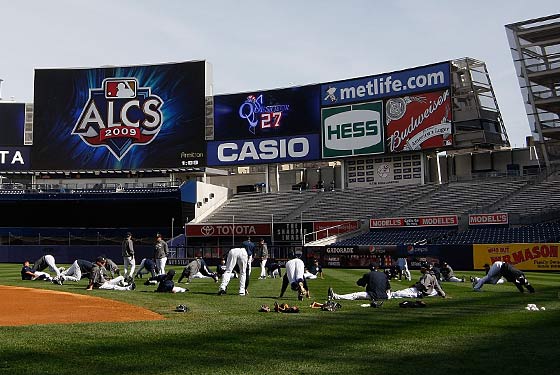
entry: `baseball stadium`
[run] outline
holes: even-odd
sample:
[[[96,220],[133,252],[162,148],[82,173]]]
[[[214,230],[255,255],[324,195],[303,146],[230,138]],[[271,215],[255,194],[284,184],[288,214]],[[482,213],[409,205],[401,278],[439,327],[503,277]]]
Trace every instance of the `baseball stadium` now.
[[[466,56],[402,70],[300,86],[214,95],[212,62],[203,60],[143,65],[79,68],[35,68],[33,103],[0,100],[0,311],[0,374],[122,374],[152,372],[159,374],[316,374],[320,373],[389,374],[424,371],[459,374],[499,374],[514,371],[547,374],[558,373],[560,300],[560,132],[559,65],[560,15],[505,25],[531,129],[524,148],[511,147],[485,62]],[[380,301],[365,292],[361,281],[371,271],[385,276],[391,291]],[[309,275],[287,289],[291,262],[296,258]],[[230,250],[248,249],[247,269],[230,267]],[[422,290],[416,282],[427,274],[434,278],[437,292]],[[260,246],[247,248],[246,241],[266,243],[266,256]],[[157,293],[166,281],[171,281],[170,293]],[[415,294],[403,297],[398,292],[412,287]],[[270,265],[278,266],[278,278]]]

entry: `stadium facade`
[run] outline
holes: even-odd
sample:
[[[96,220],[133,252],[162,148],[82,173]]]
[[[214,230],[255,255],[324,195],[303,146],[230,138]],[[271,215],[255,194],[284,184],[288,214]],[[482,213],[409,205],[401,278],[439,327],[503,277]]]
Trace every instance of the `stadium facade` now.
[[[1,257],[3,261],[20,261],[20,252],[58,251],[63,261],[75,258],[78,253],[99,252],[99,245],[116,254],[121,232],[134,231],[139,239],[140,254],[149,256],[151,235],[161,230],[170,240],[178,264],[201,251],[213,259],[248,235],[263,237],[275,245],[279,259],[290,249],[312,243],[319,247],[308,247],[308,256],[321,256],[329,266],[355,266],[378,257],[390,264],[392,256],[439,254],[466,267],[479,267],[472,250],[452,253],[452,245],[435,242],[469,229],[466,220],[474,213],[487,225],[522,225],[545,217],[508,214],[508,222],[491,222],[501,214],[494,211],[506,197],[482,196],[480,204],[469,209],[453,209],[462,199],[449,197],[441,202],[438,197],[445,188],[481,177],[496,177],[496,186],[512,179],[543,180],[553,172],[548,161],[545,169],[533,144],[521,149],[511,149],[485,63],[472,58],[463,58],[392,72],[304,86],[221,95],[212,95],[212,66],[204,60],[165,64],[77,69],[36,69],[33,103],[0,102],[3,136],[0,145],[2,183],[0,193],[2,210]],[[447,235],[422,235],[414,241],[392,239],[387,244],[371,243],[325,247],[320,242],[346,234],[409,228],[446,231]],[[339,215],[339,207],[361,193],[395,201],[385,208],[375,201],[360,214]],[[428,206],[411,213],[406,210],[423,200],[449,207],[441,213]],[[249,199],[228,214],[227,207],[244,191]],[[312,211],[337,192],[341,194],[322,210]],[[270,196],[277,202],[257,220]],[[375,217],[389,227],[371,224]],[[431,249],[413,250],[430,242]],[[476,182],[465,190],[477,191]],[[526,187],[511,190],[519,194]]]

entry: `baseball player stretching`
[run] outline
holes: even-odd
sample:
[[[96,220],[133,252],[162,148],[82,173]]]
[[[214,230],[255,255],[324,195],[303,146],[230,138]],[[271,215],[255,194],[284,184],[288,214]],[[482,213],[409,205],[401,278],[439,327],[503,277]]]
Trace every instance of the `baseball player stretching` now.
[[[433,275],[428,271],[429,265],[425,264],[421,264],[421,271],[422,275],[418,282],[409,288],[404,289],[396,291],[391,293],[390,298],[422,298],[428,296],[435,296],[439,295],[443,298],[446,298],[446,294],[441,287],[438,282],[436,276]]]
[[[508,281],[514,283],[518,290],[522,293],[524,292],[523,285],[531,293],[535,293],[535,290],[526,278],[524,273],[508,263],[500,261],[496,261],[490,266],[487,264],[484,265],[487,274],[473,284],[473,291],[481,291],[482,286],[485,284],[497,284],[502,276]]]
[[[310,298],[308,287],[304,275],[305,266],[302,260],[298,258],[296,254],[291,252],[289,255],[290,260],[286,264],[286,271],[283,277],[283,282],[279,298],[282,298],[286,290],[288,285],[290,285],[292,290],[298,291],[298,300],[302,301],[304,297]]]
[[[232,248],[229,252],[227,256],[226,265],[226,269],[222,277],[222,281],[218,291],[218,295],[226,294],[227,287],[232,276],[232,271],[236,264],[239,268],[239,295],[245,295],[246,293],[245,286],[247,275],[248,254],[245,248]]]
[[[40,258],[34,262],[34,267],[33,265],[32,270],[33,272],[38,271],[42,271],[48,267],[52,272],[55,272],[56,276],[59,277],[61,273],[60,269],[58,268],[56,264],[55,259],[52,255],[45,255]]]

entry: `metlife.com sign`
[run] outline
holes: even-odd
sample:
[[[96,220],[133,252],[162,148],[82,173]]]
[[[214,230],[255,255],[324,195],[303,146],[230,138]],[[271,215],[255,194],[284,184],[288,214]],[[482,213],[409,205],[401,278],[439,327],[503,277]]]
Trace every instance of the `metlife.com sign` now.
[[[351,103],[363,102],[378,99],[429,91],[446,88],[450,86],[450,66],[449,62],[445,62],[423,67],[351,80],[340,81],[323,84],[321,87],[321,106],[325,107]]]

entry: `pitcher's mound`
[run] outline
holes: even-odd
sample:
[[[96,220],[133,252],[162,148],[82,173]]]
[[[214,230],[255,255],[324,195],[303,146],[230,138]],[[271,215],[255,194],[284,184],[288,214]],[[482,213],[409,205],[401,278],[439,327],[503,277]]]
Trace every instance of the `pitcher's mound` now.
[[[67,323],[96,322],[122,322],[156,320],[161,320],[165,317],[146,309],[122,302],[97,297],[56,291],[18,287],[0,286],[0,326],[16,326],[38,324]]]

